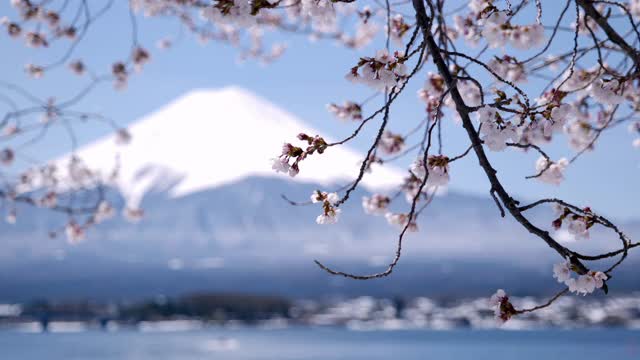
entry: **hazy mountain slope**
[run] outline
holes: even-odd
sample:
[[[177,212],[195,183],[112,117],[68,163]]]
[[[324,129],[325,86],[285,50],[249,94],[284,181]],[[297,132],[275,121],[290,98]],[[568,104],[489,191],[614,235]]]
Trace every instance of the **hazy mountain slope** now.
[[[345,269],[361,272],[379,271],[388,262],[394,250],[398,229],[390,226],[381,218],[364,214],[357,201],[362,192],[356,194],[340,222],[332,227],[314,224],[318,206],[292,207],[279,197],[283,191],[293,198],[304,199],[315,186],[270,178],[250,178],[233,184],[177,198],[170,198],[162,193],[149,194],[143,203],[148,215],[137,225],[114,219],[93,230],[86,242],[70,247],[63,238],[48,239],[46,215],[35,215],[14,226],[0,225],[3,239],[0,284],[3,297],[68,296],[72,294],[88,296],[127,297],[200,290],[240,291],[309,296],[367,293],[388,294],[476,294],[496,285],[535,292],[554,288],[550,265],[559,258],[539,240],[528,236],[522,228],[509,219],[501,219],[491,200],[456,194],[452,194],[436,199],[420,223],[421,232],[406,238],[403,261],[392,278],[369,283],[353,282],[329,276],[319,271],[311,261],[316,258]],[[625,266],[628,272],[616,275],[623,289],[639,288],[630,266]],[[595,236],[581,245],[592,248],[612,238]],[[624,224],[625,229],[634,234],[640,233],[636,224]],[[543,224],[546,211],[532,214]]]

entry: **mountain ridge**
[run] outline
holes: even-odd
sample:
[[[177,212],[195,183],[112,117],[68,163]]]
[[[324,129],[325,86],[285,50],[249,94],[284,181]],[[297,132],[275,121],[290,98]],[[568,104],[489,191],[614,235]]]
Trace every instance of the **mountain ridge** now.
[[[300,132],[316,135],[320,133],[280,107],[244,89],[237,87],[228,87],[216,90],[193,90],[151,113],[133,122],[128,129],[132,139],[128,145],[118,147],[115,133],[81,147],[73,155],[81,159],[94,170],[107,174],[118,168],[119,178],[115,184],[134,205],[139,202],[147,191],[159,186],[175,197],[231,183],[252,176],[283,177],[271,170],[270,159],[279,156],[284,141],[297,142],[296,137]],[[359,164],[364,156],[346,146],[328,148],[323,155],[313,155],[301,165],[302,171],[293,180],[324,185],[355,178]],[[383,188],[400,184],[404,173],[392,167],[375,165],[375,176],[365,176],[361,184],[368,188]],[[56,160],[58,164],[69,160],[72,154]]]

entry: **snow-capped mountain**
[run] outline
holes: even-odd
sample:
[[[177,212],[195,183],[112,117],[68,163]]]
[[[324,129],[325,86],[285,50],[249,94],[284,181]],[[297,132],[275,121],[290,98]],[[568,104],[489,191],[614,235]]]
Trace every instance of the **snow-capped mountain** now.
[[[75,154],[93,169],[109,174],[118,166],[119,177],[116,185],[130,201],[137,202],[151,189],[167,190],[173,198],[235,182],[252,176],[271,177],[280,176],[271,169],[270,158],[277,157],[284,141],[297,142],[296,136],[302,132],[313,136],[320,134],[289,113],[275,105],[244,89],[236,87],[228,87],[218,90],[197,90],[190,92],[149,115],[133,123],[128,130],[132,138],[131,144],[118,146],[115,134],[80,148]],[[302,170],[295,181],[325,185],[352,179],[357,175],[358,164],[363,160],[363,155],[352,150],[347,146],[330,147],[322,156],[313,156],[301,164]],[[364,176],[363,185],[370,188],[379,188],[398,184],[402,178],[402,172],[386,167],[376,169],[376,176]]]
[[[354,177],[363,155],[346,147],[336,147],[303,162],[301,172],[295,179],[273,173],[268,159],[278,155],[283,141],[294,140],[297,133],[319,134],[292,115],[241,88],[227,88],[218,91],[193,91],[130,126],[131,144],[120,147],[112,135],[80,148],[76,155],[93,169],[109,174],[118,163],[120,176],[112,185],[120,189],[126,201],[139,201],[146,214],[141,222],[133,225],[118,217],[90,229],[86,241],[72,246],[62,237],[50,239],[46,234],[66,219],[49,211],[20,208],[17,225],[0,224],[0,300],[29,299],[40,296],[97,296],[120,297],[178,293],[197,290],[237,291],[307,295],[352,293],[403,294],[481,294],[502,286],[525,291],[554,288],[550,264],[560,259],[547,246],[509,218],[502,218],[491,199],[451,193],[438,198],[426,209],[419,221],[420,232],[406,236],[401,263],[392,278],[374,282],[346,282],[322,272],[313,264],[314,258],[348,271],[367,273],[383,270],[393,256],[399,229],[388,224],[384,218],[365,215],[359,199],[372,189],[384,189],[401,181],[402,171],[380,168],[364,178],[364,188],[355,192],[336,225],[320,226],[313,221],[320,211],[319,206],[292,206],[279,197],[283,194],[304,202],[315,189],[344,183]],[[616,249],[618,242],[594,232],[593,239],[574,244],[577,250],[593,253],[596,248]],[[531,211],[532,220],[541,226],[550,225],[551,211]],[[631,271],[614,280],[627,283],[627,288],[638,289]],[[623,224],[623,229],[632,236],[640,234],[640,223]],[[408,204],[400,198],[396,211],[407,211]],[[68,162],[68,156],[56,161]]]

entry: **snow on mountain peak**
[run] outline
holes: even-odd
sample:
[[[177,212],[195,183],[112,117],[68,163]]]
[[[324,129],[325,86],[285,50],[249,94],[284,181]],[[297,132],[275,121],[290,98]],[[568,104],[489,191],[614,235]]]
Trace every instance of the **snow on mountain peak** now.
[[[244,89],[237,87],[229,87],[217,90],[193,90],[151,114],[133,123],[128,129],[132,137],[131,143],[124,146],[116,144],[115,133],[79,149],[75,154],[90,167],[105,174],[110,173],[118,164],[119,174],[116,186],[133,202],[137,202],[150,189],[167,190],[171,196],[177,197],[231,183],[252,176],[283,177],[271,169],[270,158],[278,156],[284,141],[293,141],[299,132],[315,135],[320,133],[277,106]],[[328,185],[336,183],[344,184],[355,177],[364,155],[350,149],[346,146],[329,148],[324,154],[312,156],[302,164],[300,174],[293,180]],[[388,187],[399,183],[403,175],[400,171],[386,167],[375,167],[375,176],[364,176],[363,185],[371,189]]]

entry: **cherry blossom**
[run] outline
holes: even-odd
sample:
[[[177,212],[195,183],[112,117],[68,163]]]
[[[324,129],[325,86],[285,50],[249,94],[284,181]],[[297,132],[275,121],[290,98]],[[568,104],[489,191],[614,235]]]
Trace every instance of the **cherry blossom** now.
[[[524,50],[542,45],[545,38],[544,33],[544,29],[541,24],[525,25],[513,25],[509,22],[505,12],[495,11],[489,14],[484,20],[484,26],[482,30],[482,35],[491,48],[504,47],[507,43],[515,48]]]
[[[380,139],[379,147],[382,152],[388,155],[396,154],[402,151],[404,147],[405,142],[403,137],[399,134],[395,134],[389,131],[385,131],[382,135]]]
[[[491,297],[489,301],[490,306],[492,306],[494,310],[494,317],[499,323],[503,323],[507,321],[514,315],[515,315],[516,311],[512,304],[510,303],[509,298],[505,291],[502,289],[498,289]]]
[[[362,109],[360,105],[354,102],[350,101],[344,101],[343,105],[331,104],[327,105],[328,111],[341,120],[353,120],[355,121],[362,120]]]
[[[107,201],[103,200],[99,204],[94,215],[94,221],[98,224],[103,222],[111,218],[115,215],[115,210],[111,204]]]
[[[132,55],[132,59],[134,64],[137,71],[141,71],[143,65],[144,65],[150,61],[150,55],[148,51],[141,47],[136,47],[138,48],[135,48]]]
[[[601,272],[591,271],[586,274],[581,275],[577,278],[570,278],[565,281],[565,283],[571,292],[578,294],[585,295],[592,293],[597,289],[603,288],[604,283],[608,278],[608,276]]]
[[[306,157],[315,153],[322,154],[328,146],[325,140],[319,136],[310,136],[301,132],[297,138],[302,141],[305,141],[309,146],[304,150],[289,143],[284,143],[279,158],[271,158],[272,169],[277,172],[288,173],[290,177],[294,177],[300,172],[299,163],[307,158]],[[293,160],[292,164],[288,163]]]
[[[391,199],[387,196],[379,194],[374,194],[370,197],[362,197],[362,205],[365,213],[375,215],[385,215],[388,207],[391,201]]]
[[[316,218],[316,223],[321,225],[326,224],[334,224],[338,222],[339,216],[341,212],[341,209],[333,207],[329,207],[331,208],[326,209],[324,213],[320,215]]]
[[[491,151],[502,151],[507,147],[507,142],[518,142],[520,139],[515,127],[509,122],[504,122],[498,112],[493,108],[489,106],[485,106],[478,109],[476,115],[478,120],[481,124],[480,132],[484,143]]]
[[[65,227],[65,232],[67,237],[67,241],[71,244],[77,244],[82,241],[85,237],[85,233],[84,229],[80,225],[73,221],[70,221]]]
[[[480,106],[482,103],[481,90],[472,81],[464,80],[459,80],[457,84],[458,89],[464,101],[467,106]],[[445,104],[450,108],[455,109],[455,104],[450,95],[448,95],[445,100]]]
[[[44,69],[42,67],[32,64],[29,64],[25,65],[25,70],[29,76],[30,76],[35,79],[39,79],[43,77],[44,73]]]
[[[69,69],[74,73],[80,76],[84,74],[86,70],[86,67],[84,63],[80,60],[75,60],[69,64]]]
[[[575,239],[585,239],[589,238],[589,230],[595,223],[595,218],[591,209],[587,207],[581,210],[581,213],[577,213],[569,208],[564,206],[555,206],[554,211],[559,217],[553,221],[552,224],[555,229],[560,229],[565,222],[567,225],[567,229],[569,234],[575,237]]]
[[[588,230],[590,226],[587,218],[579,216],[573,216],[568,222],[568,226],[567,228],[570,234],[574,235],[578,239],[585,239],[589,238],[589,234]]]
[[[434,111],[443,95],[445,91],[445,84],[444,80],[441,75],[429,72],[423,88],[418,91],[418,97],[425,102],[428,106],[427,112],[430,113]]]
[[[462,36],[466,43],[473,47],[477,45],[481,38],[481,29],[478,25],[477,19],[472,14],[466,15],[468,16],[455,15],[453,19],[457,37],[458,36]]]
[[[586,121],[577,119],[568,123],[564,128],[564,132],[565,132],[569,139],[569,144],[571,148],[577,151],[581,151],[588,150],[592,149],[594,141],[596,134],[591,125]]]
[[[56,192],[52,191],[48,191],[39,201],[40,206],[50,208],[55,207],[57,204],[57,200],[58,198]]]
[[[525,71],[524,66],[518,62],[515,58],[507,55],[500,58],[496,57],[487,64],[489,68],[501,77],[507,80],[515,83],[518,82],[525,82],[527,79]]]
[[[378,90],[383,90],[398,85],[399,81],[406,76],[406,72],[405,59],[397,52],[392,55],[385,49],[377,52],[376,56],[372,58],[370,57],[361,58],[357,66],[353,67],[346,77],[352,82],[364,84]]]
[[[553,162],[543,156],[541,156],[536,163],[536,170],[540,175],[536,177],[539,181],[551,184],[558,185],[564,180],[564,172],[566,168],[569,164],[569,161],[565,158],[560,158],[557,162]]]
[[[117,89],[123,89],[126,87],[128,79],[128,74],[127,69],[125,64],[121,62],[117,62],[112,65],[112,73],[115,79],[114,86]]]
[[[450,180],[449,173],[449,158],[442,155],[432,155],[427,158],[427,169],[429,175],[427,179],[426,186],[432,187],[447,186]],[[421,179],[426,176],[423,159],[419,157],[415,160],[411,166],[411,172]]]
[[[571,269],[571,265],[569,261],[564,262],[553,265],[553,277],[556,278],[558,282],[562,283],[566,283],[571,277],[572,270]]]
[[[629,10],[633,16],[638,17],[640,17],[640,0],[629,0],[628,2]]]
[[[389,33],[392,41],[398,46],[403,46],[403,36],[407,33],[411,26],[405,22],[404,17],[400,14],[396,14],[391,18],[390,27]]]
[[[414,217],[410,222],[408,214],[400,213],[393,213],[389,212],[384,215],[387,221],[390,225],[395,225],[401,228],[407,227],[407,231],[414,232],[418,231],[418,227]]]
[[[619,93],[622,88],[621,84],[617,80],[613,79],[608,79],[600,78],[595,81],[589,86],[588,90],[591,96],[597,101],[603,104],[610,105],[617,105],[621,103],[625,99]]]
[[[316,219],[317,224],[335,224],[338,220],[341,210],[334,205],[340,200],[338,194],[334,192],[330,193],[324,192],[318,190],[311,194],[311,203],[321,203],[323,211]]]
[[[544,131],[545,135],[550,136],[554,132],[561,131],[564,127],[568,120],[572,118],[573,114],[573,107],[568,104],[562,104],[552,107],[550,112],[548,121],[545,125]]]

